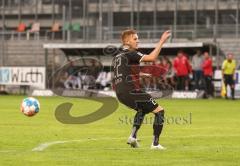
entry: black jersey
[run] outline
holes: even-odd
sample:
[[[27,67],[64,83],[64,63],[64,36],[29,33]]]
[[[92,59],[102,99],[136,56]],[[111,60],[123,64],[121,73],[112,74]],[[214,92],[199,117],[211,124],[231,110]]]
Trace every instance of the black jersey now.
[[[130,51],[127,49],[122,49],[118,55],[113,59],[113,73],[114,71],[113,83],[116,93],[122,93],[125,91],[129,91],[136,90],[140,89],[139,75],[140,71],[140,61],[143,56],[143,54],[137,51]]]
[[[130,51],[126,49],[125,50],[121,50],[121,52],[114,58],[113,63],[113,70],[114,74],[113,81],[113,85],[115,89],[118,100],[125,105],[137,111],[141,110],[146,113],[152,112],[154,110],[158,107],[158,104],[153,99],[150,95],[140,89],[140,82],[139,78],[140,68],[140,61],[143,56],[145,56],[141,53],[136,51]]]

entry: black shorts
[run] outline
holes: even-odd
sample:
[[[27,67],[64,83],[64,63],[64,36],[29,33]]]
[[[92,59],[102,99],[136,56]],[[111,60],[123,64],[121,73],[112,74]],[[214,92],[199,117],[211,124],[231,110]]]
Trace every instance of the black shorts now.
[[[224,74],[224,80],[225,86],[230,85],[230,86],[235,84],[234,83],[233,75],[230,75]]]
[[[117,93],[117,97],[120,102],[125,105],[137,111],[141,110],[142,111],[145,113],[149,113],[155,110],[158,106],[157,102],[147,93],[143,91],[136,91],[132,92],[126,91],[123,93]]]

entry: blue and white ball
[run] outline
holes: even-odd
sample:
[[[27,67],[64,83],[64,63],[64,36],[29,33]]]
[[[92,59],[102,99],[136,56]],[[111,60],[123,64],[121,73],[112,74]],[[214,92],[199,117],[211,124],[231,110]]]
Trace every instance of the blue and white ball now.
[[[38,100],[32,97],[27,97],[29,98],[26,98],[22,101],[21,106],[21,111],[24,115],[29,116],[33,116],[37,114],[39,112],[40,108],[40,104]]]

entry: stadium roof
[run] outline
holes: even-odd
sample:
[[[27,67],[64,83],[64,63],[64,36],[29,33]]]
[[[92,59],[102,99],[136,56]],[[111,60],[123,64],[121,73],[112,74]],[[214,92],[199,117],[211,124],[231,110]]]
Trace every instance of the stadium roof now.
[[[47,43],[42,46],[46,49],[60,49],[64,52],[66,56],[88,56],[95,55],[99,56],[106,55],[112,55],[112,56],[117,52],[118,48],[120,48],[121,44],[117,43]],[[178,50],[182,49],[183,50],[190,55],[196,54],[195,53],[195,49],[200,49],[203,51],[210,51],[211,48],[213,52],[214,51],[215,45],[211,43],[195,42],[180,42],[178,43],[168,43],[164,44],[161,54],[166,55],[176,55]],[[152,50],[156,45],[156,43],[140,43],[139,46],[139,50],[143,52],[144,53],[150,53]]]
[[[46,49],[56,49],[54,48],[63,49],[90,49],[101,48],[105,48],[109,46],[119,47],[122,46],[118,43],[48,43],[43,45],[43,47]],[[168,43],[164,44],[163,48],[195,48],[199,47],[200,48],[204,46],[204,43],[200,42],[182,43],[182,42],[180,43]],[[156,44],[157,43],[141,43],[139,44],[140,48],[154,48]]]

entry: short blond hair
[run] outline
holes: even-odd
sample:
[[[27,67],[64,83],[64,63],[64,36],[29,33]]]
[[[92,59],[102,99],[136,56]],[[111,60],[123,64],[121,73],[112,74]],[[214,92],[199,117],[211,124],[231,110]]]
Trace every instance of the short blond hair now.
[[[137,34],[137,32],[133,29],[126,29],[128,30],[124,30],[121,35],[121,40],[124,45],[126,43],[126,39],[131,35]]]

